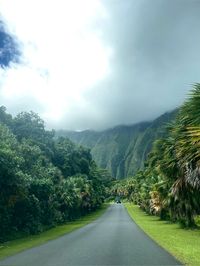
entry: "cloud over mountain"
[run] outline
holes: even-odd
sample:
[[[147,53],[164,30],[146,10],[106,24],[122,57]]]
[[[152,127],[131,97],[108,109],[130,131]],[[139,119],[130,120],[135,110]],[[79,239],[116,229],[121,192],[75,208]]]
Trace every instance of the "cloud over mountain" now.
[[[200,1],[176,0],[171,1],[159,0],[128,0],[124,1],[118,0],[85,0],[66,1],[62,0],[42,1],[37,0],[25,1],[3,0],[1,5],[1,19],[4,24],[8,35],[17,42],[21,52],[20,61],[11,60],[9,67],[0,69],[0,104],[7,106],[10,112],[15,113],[24,110],[33,110],[39,113],[46,121],[48,127],[71,129],[101,129],[119,124],[127,124],[152,119],[163,113],[176,107],[183,101],[192,84],[199,81],[200,63],[200,20],[199,16],[200,8]]]

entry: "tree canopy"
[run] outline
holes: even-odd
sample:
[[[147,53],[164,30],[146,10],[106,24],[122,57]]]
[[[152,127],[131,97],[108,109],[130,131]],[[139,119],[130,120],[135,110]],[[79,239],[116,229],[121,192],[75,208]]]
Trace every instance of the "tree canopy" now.
[[[7,113],[5,107],[1,107],[0,110],[0,225],[0,241],[5,241],[16,237],[22,234],[34,234],[61,223],[75,219],[92,211],[99,207],[104,200],[106,183],[105,176],[102,178],[101,172],[97,167],[90,154],[90,150],[84,148],[76,145],[66,138],[54,138],[54,132],[45,130],[44,122],[38,115],[33,112],[23,112],[14,117]]]
[[[116,183],[111,192],[114,195],[119,192],[125,197],[134,202],[149,213],[158,215],[163,219],[169,219],[173,221],[178,221],[184,226],[190,227],[195,225],[195,216],[200,214],[200,127],[200,84],[196,84],[190,93],[189,97],[181,107],[176,119],[172,123],[167,125],[168,135],[155,141],[151,152],[149,155],[144,171],[140,171],[133,177],[124,181]]]

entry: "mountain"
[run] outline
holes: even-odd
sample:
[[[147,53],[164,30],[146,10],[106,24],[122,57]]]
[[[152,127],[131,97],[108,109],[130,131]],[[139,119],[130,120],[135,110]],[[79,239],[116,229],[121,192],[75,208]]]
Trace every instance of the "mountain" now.
[[[93,158],[99,167],[107,169],[111,174],[114,177],[118,179],[134,175],[138,170],[143,169],[145,161],[152,147],[153,142],[157,139],[167,134],[166,133],[165,125],[174,119],[177,113],[177,109],[173,111],[166,113],[153,121],[149,122],[143,122],[132,125],[125,125],[119,126],[99,132],[97,131],[87,130],[79,132],[75,131],[67,131],[61,130],[56,132],[57,136],[66,136],[75,143],[90,148]]]

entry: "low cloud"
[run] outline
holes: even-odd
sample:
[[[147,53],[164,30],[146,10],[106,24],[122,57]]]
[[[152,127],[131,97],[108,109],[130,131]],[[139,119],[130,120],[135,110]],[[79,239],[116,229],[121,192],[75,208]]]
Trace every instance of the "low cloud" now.
[[[112,0],[106,1],[86,0],[83,5],[81,0],[71,1],[60,0],[56,1],[30,1],[20,0],[17,6],[13,6],[14,0],[4,0],[2,7],[2,18],[9,34],[16,37],[22,51],[20,62],[12,62],[8,68],[0,70],[1,79],[0,84],[0,104],[7,106],[9,111],[16,113],[23,110],[33,110],[39,113],[46,121],[48,127],[71,129],[101,129],[120,124],[127,124],[152,119],[167,111],[174,109],[182,103],[193,83],[199,82],[200,62],[200,21],[199,17],[200,9],[200,1],[176,0],[171,1],[159,0],[150,1],[146,0]]]

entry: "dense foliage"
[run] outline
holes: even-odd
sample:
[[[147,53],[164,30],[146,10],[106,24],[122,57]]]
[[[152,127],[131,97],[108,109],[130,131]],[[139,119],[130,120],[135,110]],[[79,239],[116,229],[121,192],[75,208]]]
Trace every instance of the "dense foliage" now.
[[[109,176],[105,176],[104,172],[97,169],[96,165],[92,159],[90,151],[74,144],[68,139],[63,137],[57,138],[54,137],[54,132],[45,130],[44,123],[38,115],[32,112],[23,112],[19,114],[14,118],[10,115],[6,113],[5,107],[0,107],[0,226],[0,241],[4,241],[16,237],[22,233],[29,234],[37,233],[56,225],[79,217],[99,207],[103,201],[105,196],[105,187]]]
[[[200,214],[200,84],[196,84],[191,92],[187,101],[182,105],[175,121],[168,126],[168,136],[156,141],[147,161],[145,170],[139,172],[132,178],[116,183],[112,190],[112,195],[120,194],[139,205],[142,208],[149,213],[158,215],[163,219],[169,219],[173,221],[179,221],[182,225],[191,227],[195,225],[195,216]]]

